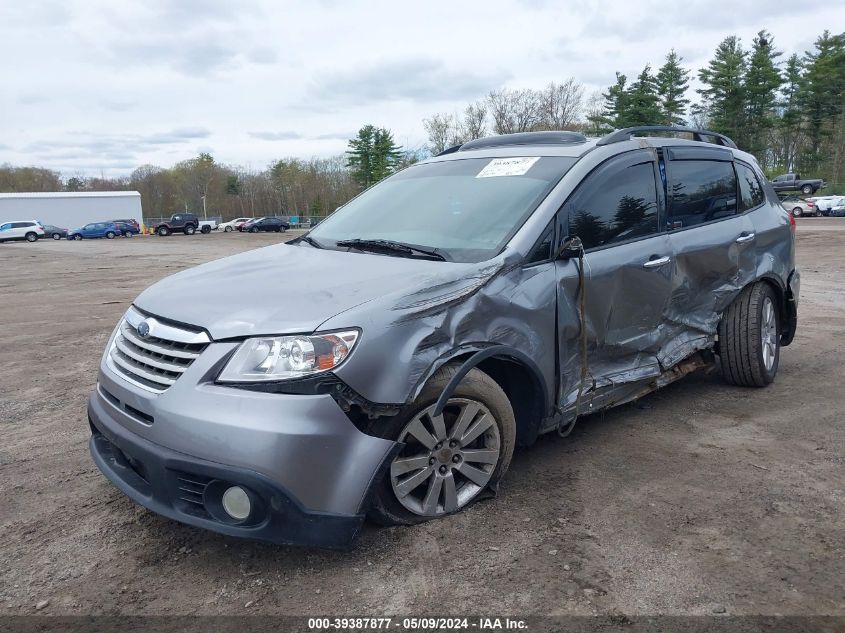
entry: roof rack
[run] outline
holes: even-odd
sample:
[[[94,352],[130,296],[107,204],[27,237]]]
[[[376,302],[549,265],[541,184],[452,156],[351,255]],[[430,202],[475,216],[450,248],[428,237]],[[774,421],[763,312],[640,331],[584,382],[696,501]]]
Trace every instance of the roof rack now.
[[[710,137],[714,138],[717,144],[729,147],[736,149],[737,147],[734,141],[725,135],[711,131],[671,125],[647,125],[641,126],[629,127],[612,132],[603,137],[597,142],[597,146],[602,146],[624,141],[631,139],[632,135],[644,132],[680,132],[692,134],[693,140],[701,142],[705,142],[704,137]]]

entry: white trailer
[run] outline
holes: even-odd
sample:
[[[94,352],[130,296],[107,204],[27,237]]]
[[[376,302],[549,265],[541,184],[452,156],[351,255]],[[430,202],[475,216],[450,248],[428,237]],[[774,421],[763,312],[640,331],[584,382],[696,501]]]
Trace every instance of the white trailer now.
[[[70,229],[83,226],[88,223],[124,219],[134,219],[143,225],[143,219],[140,194],[135,191],[112,191],[110,192],[49,192],[27,193],[0,193],[0,223],[17,220],[37,220],[42,223]]]

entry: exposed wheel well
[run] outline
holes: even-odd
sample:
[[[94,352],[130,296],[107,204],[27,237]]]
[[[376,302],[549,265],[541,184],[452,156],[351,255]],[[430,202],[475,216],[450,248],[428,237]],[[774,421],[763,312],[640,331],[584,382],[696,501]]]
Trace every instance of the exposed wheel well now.
[[[476,367],[486,373],[502,388],[511,404],[517,426],[517,446],[527,446],[533,443],[536,438],[543,419],[546,413],[546,394],[539,377],[529,368],[517,361],[506,358],[494,357],[482,361]]]
[[[782,345],[788,345],[794,336],[795,316],[789,313],[789,305],[784,288],[775,279],[764,277],[753,282],[749,285],[756,283],[764,283],[772,289],[775,295],[777,302],[780,320]]]

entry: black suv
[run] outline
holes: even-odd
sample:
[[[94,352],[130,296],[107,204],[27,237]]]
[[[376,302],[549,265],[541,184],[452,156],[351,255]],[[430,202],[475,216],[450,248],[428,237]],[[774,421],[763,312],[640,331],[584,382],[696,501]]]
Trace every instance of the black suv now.
[[[199,223],[198,219],[193,213],[181,213],[172,215],[170,219],[155,226],[153,231],[160,236],[167,236],[175,232],[181,232],[187,235],[193,235],[197,230]]]
[[[244,232],[249,232],[253,233],[262,232],[285,232],[290,228],[290,224],[285,218],[277,217],[263,217],[248,222],[243,225],[240,230]]]

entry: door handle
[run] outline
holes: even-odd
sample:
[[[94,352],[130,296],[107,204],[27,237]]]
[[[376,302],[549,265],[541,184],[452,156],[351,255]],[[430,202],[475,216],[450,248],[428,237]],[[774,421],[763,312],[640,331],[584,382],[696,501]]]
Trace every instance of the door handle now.
[[[752,231],[751,233],[744,233],[739,236],[735,241],[737,243],[745,243],[754,240],[756,236]]]
[[[650,259],[643,264],[643,267],[648,269],[660,267],[670,262],[670,256],[664,256],[658,258]]]

